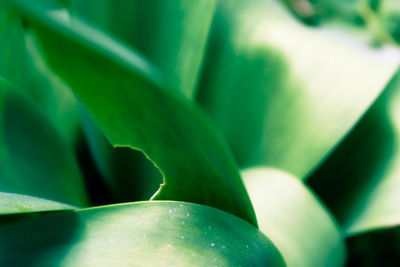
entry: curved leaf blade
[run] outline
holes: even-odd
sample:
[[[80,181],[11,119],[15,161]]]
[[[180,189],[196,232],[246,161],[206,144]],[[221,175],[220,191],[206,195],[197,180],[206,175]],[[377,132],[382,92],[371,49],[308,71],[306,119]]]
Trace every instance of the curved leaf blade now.
[[[220,1],[212,26],[207,57],[205,61],[203,74],[200,81],[198,99],[202,106],[209,112],[225,135],[239,163],[243,167],[257,165],[278,168],[289,172],[303,180],[318,165],[353,126],[385,87],[397,69],[399,54],[395,49],[374,50],[346,35],[330,30],[308,28],[295,19],[275,0],[266,1]]]
[[[168,1],[160,0],[136,1],[116,0],[95,0],[93,1],[72,1],[73,10],[104,30],[110,33],[124,41],[140,52],[161,70],[165,73],[170,83],[184,92],[185,96],[191,98],[195,92],[198,74],[200,69],[216,0],[202,0],[198,1],[186,0],[172,0]]]
[[[43,47],[50,65],[70,86],[87,108],[113,145],[140,150],[153,161],[164,177],[164,183],[154,199],[171,200],[178,200],[209,205],[232,213],[256,225],[255,215],[233,158],[223,140],[202,113],[179,97],[162,87],[162,80],[154,67],[138,55],[76,18],[72,19],[42,1],[7,1],[29,20]],[[58,46],[61,41],[63,46]]]
[[[346,255],[344,242],[340,231],[334,219],[321,203],[314,195],[298,178],[294,177],[289,174],[279,170],[266,168],[251,168],[243,171],[242,175],[255,209],[260,229],[265,235],[269,237],[279,250],[288,266],[343,266],[345,261]]]
[[[6,266],[13,265],[56,266],[61,264],[65,266],[126,266],[130,265],[145,266],[255,266],[284,266],[282,258],[278,251],[270,241],[252,225],[232,215],[210,207],[180,202],[153,202],[107,206],[72,212],[66,212],[50,215],[46,215],[6,225],[0,227],[0,264]]]

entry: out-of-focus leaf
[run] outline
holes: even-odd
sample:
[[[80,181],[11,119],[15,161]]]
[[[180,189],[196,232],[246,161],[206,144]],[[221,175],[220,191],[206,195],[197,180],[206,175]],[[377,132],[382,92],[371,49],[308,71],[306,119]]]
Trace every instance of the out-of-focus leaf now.
[[[288,266],[294,266],[298,267],[303,266],[343,266],[345,259],[345,249],[343,240],[340,232],[333,218],[321,203],[298,178],[294,177],[287,173],[275,169],[261,168],[246,169],[242,173],[245,184],[254,206],[260,229],[267,236],[268,236],[282,254]]]
[[[140,56],[76,18],[70,18],[64,13],[42,1],[10,1],[9,3],[28,20],[41,42],[50,65],[68,83],[88,109],[113,145],[121,147],[127,147],[139,150],[150,158],[164,176],[164,182],[154,199],[171,200],[179,200],[209,205],[232,213],[256,225],[254,212],[233,158],[223,140],[214,129],[205,116],[183,98],[164,88],[154,67]]]
[[[270,241],[252,225],[232,215],[210,207],[180,202],[153,202],[108,206],[72,212],[64,212],[52,215],[46,215],[6,225],[0,227],[0,265],[5,266],[110,266],[267,266],[285,266],[282,258],[278,251]]]
[[[76,162],[69,148],[59,134],[42,114],[27,100],[14,89],[10,88],[4,80],[0,78],[0,191],[10,193],[24,194],[62,202],[78,206],[87,206],[87,200],[82,178]]]
[[[353,130],[319,169],[309,178],[309,183],[333,212],[348,234],[353,234],[378,228],[395,226],[400,224],[400,110],[400,73],[398,73],[378,99]]]
[[[400,44],[400,5],[398,1],[396,0],[383,0],[385,1],[380,1],[379,10],[379,15],[383,25],[387,31],[391,34],[395,41]]]
[[[360,9],[363,4],[368,1],[362,0],[338,0],[334,1],[324,0],[310,0],[309,2],[311,3],[315,11],[315,15],[319,17],[319,19],[323,22],[334,20],[338,20],[356,25],[362,24],[363,22],[360,17]]]
[[[75,209],[75,207],[65,204],[41,198],[34,197],[25,195],[10,193],[0,192],[0,214],[4,215],[5,214],[11,214],[31,212],[41,211],[64,210],[68,210]]]
[[[394,49],[373,50],[349,36],[328,30],[318,30],[306,27],[292,17],[275,0],[266,1],[221,1],[212,25],[209,48],[200,84],[198,99],[204,108],[210,113],[225,135],[238,161],[241,166],[262,165],[282,169],[302,178],[320,163],[337,143],[351,128],[383,89],[394,73],[398,64],[393,58],[400,56]]]
[[[50,71],[45,63],[41,52],[34,37],[30,31],[24,28],[20,20],[17,19],[17,15],[10,12],[3,7],[0,16],[4,16],[4,25],[0,27],[0,74],[11,82],[34,102],[34,103],[60,132],[64,136],[62,137],[74,146],[78,135],[79,123],[78,112],[75,98],[72,93],[66,85]]]
[[[195,90],[198,75],[201,64],[212,17],[214,12],[215,0],[171,0],[167,1],[163,0],[100,0],[78,1],[74,0],[73,5],[73,10],[110,33],[124,41],[139,51],[154,64],[164,72],[171,83],[182,90],[187,97],[192,97]]]

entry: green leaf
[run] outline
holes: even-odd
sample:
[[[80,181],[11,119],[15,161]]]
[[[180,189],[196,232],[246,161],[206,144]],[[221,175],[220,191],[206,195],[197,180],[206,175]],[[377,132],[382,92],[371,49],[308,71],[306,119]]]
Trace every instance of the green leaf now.
[[[94,1],[74,1],[72,11],[84,17],[97,26],[113,35],[139,51],[149,60],[165,73],[170,83],[179,88],[188,98],[192,98],[196,88],[197,79],[215,5],[215,0],[203,0],[199,1],[185,0],[171,0],[167,1],[161,0],[136,1],[116,0],[96,0]],[[113,148],[95,124],[91,122],[85,113],[84,130],[94,159],[106,182],[112,190],[114,198],[118,201],[125,201],[148,200],[157,189],[158,185],[162,182],[162,177],[154,167],[140,152],[124,148]]]
[[[15,89],[10,88],[4,80],[0,78],[0,191],[11,193],[24,194],[53,200],[78,206],[87,206],[87,200],[83,181],[76,161],[68,147],[57,131],[39,111]]]
[[[381,1],[378,14],[380,18],[382,25],[392,36],[397,43],[400,44],[400,7],[399,3],[395,0],[383,0],[385,1]]]
[[[65,204],[41,198],[33,197],[25,195],[16,194],[10,193],[0,192],[0,214],[4,215],[5,214],[11,214],[32,212],[43,211],[64,210],[68,210],[75,209],[75,207]]]
[[[209,205],[232,213],[256,225],[255,215],[233,158],[223,140],[202,113],[169,90],[163,88],[162,80],[153,66],[137,54],[76,18],[69,18],[67,14],[41,1],[8,1],[29,20],[43,47],[50,65],[71,87],[90,112],[113,145],[120,147],[128,147],[142,151],[157,166],[164,177],[164,183],[154,199],[171,200],[179,200]]]
[[[308,28],[296,20],[275,1],[221,1],[212,25],[208,52],[199,86],[198,100],[210,114],[223,132],[241,166],[261,165],[285,170],[302,179],[321,162],[338,142],[351,128],[384,88],[396,70],[398,63],[394,58],[399,57],[398,52],[390,48],[374,50],[355,40],[350,36],[329,30]]]
[[[149,0],[145,1],[137,0],[92,0],[88,1],[73,1],[73,10],[98,26],[129,44],[140,52],[154,64],[164,72],[171,83],[182,90],[189,99],[194,94],[198,76],[204,52],[209,29],[215,6],[215,0],[202,0],[198,1],[186,0]]]
[[[232,215],[210,207],[180,202],[152,202],[109,206],[42,216],[6,225],[0,226],[0,265],[5,266],[60,266],[124,266],[264,266],[285,266],[282,258],[278,251],[270,241],[252,225]]]
[[[66,85],[50,71],[43,58],[42,52],[38,46],[37,41],[29,30],[24,28],[17,15],[0,6],[5,20],[3,29],[0,28],[0,75],[11,82],[29,98],[30,98],[33,102],[60,132],[63,136],[71,145],[75,145],[79,125],[79,121],[76,100],[72,93]]]
[[[343,239],[334,219],[321,203],[314,195],[299,179],[279,170],[267,168],[253,168],[242,171],[242,173],[245,184],[248,190],[255,209],[260,229],[267,236],[268,236],[282,254],[288,266],[343,266],[345,259],[345,248]]]
[[[309,179],[309,183],[331,209],[346,232],[351,235],[375,229],[400,225],[400,116],[400,71],[386,89],[352,131],[327,160]]]

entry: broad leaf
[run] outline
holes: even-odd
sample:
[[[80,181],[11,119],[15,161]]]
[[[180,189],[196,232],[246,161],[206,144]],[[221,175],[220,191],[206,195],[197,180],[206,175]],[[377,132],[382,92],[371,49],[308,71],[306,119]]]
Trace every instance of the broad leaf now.
[[[126,266],[132,265],[137,266],[284,266],[282,258],[278,251],[270,241],[252,225],[232,215],[210,207],[180,202],[140,202],[142,203],[109,206],[42,216],[6,225],[0,226],[0,265],[5,266]]]
[[[255,168],[244,170],[242,173],[245,184],[254,206],[259,224],[260,229],[265,235],[269,237],[279,250],[288,266],[343,266],[345,259],[345,248],[343,239],[334,219],[321,203],[307,187],[297,178],[279,170],[266,168]]]
[[[71,87],[85,105],[113,145],[121,147],[127,147],[140,150],[157,166],[164,177],[164,183],[154,199],[179,200],[209,205],[228,211],[256,225],[254,212],[232,156],[220,137],[202,113],[185,101],[184,97],[179,97],[163,87],[162,79],[154,67],[139,55],[130,50],[76,18],[71,18],[66,14],[42,1],[7,1],[25,16],[40,40],[50,65]]]
[[[330,30],[318,30],[306,27],[291,16],[276,0],[265,1],[221,1],[213,21],[207,56],[200,83],[198,98],[203,107],[209,112],[225,135],[238,161],[241,166],[261,165],[283,169],[302,179],[321,162],[336,144],[351,128],[384,88],[399,64],[394,59],[399,56],[396,50],[388,48],[379,50],[374,50],[346,35]]]
[[[124,41],[142,53],[153,63],[164,72],[171,83],[182,90],[189,99],[194,94],[198,75],[201,64],[215,5],[215,0],[202,0],[198,1],[186,0],[145,0],[99,0],[81,1],[73,1],[73,10],[105,30]]]
[[[58,133],[44,116],[27,100],[14,89],[10,88],[4,80],[0,79],[0,191],[11,193],[24,194],[53,200],[78,206],[86,206],[87,202],[84,184],[77,164],[70,149]]]
[[[215,5],[215,0],[203,0],[199,1],[185,0],[171,0],[167,1],[161,0],[134,1],[118,0],[96,0],[92,1],[73,1],[71,11],[83,16],[98,27],[110,33],[142,53],[166,74],[169,82],[180,89],[188,98],[192,98],[196,88],[198,75]],[[113,148],[94,122],[91,121],[88,115],[84,113],[84,129],[92,154],[101,173],[112,190],[114,198],[119,201],[148,200],[157,189],[162,180],[161,176],[140,152],[129,149]]]

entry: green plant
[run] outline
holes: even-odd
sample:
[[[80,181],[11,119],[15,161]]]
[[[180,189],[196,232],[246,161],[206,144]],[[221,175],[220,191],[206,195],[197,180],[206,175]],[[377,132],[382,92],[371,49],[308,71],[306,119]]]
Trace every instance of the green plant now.
[[[150,0],[146,1],[76,0],[0,0],[0,262],[2,266],[282,266],[341,266],[345,264],[396,266],[399,260],[400,186],[400,102],[400,53],[396,26],[390,22],[399,13],[381,11],[392,1],[344,1],[208,0]]]

